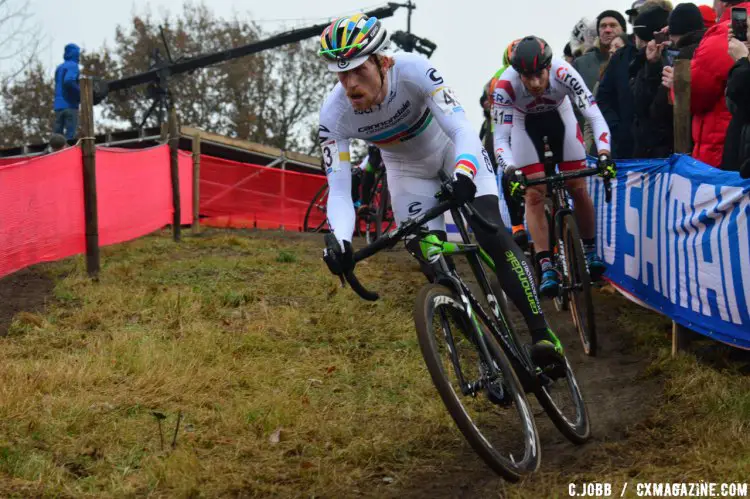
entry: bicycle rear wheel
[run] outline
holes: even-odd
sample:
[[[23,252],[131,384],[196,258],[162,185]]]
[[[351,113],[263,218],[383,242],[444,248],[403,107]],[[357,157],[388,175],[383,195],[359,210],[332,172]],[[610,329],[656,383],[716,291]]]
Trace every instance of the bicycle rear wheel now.
[[[316,193],[313,198],[306,211],[303,223],[303,228],[304,232],[316,232],[329,231],[327,216],[327,201],[329,189],[328,183],[325,183]]]
[[[587,355],[592,356],[596,355],[597,341],[594,312],[591,289],[591,281],[586,262],[578,227],[572,214],[568,214],[563,217],[562,237],[565,245],[565,257],[568,275],[567,292],[570,304],[570,311],[574,324],[578,331],[584,351]]]
[[[489,333],[478,332],[466,316],[465,308],[454,292],[441,285],[429,284],[420,289],[415,305],[414,316],[421,350],[432,379],[448,411],[468,442],[491,469],[510,481],[518,481],[522,475],[539,469],[541,450],[536,426],[524,391],[504,352]],[[477,346],[478,334],[483,334],[492,359],[484,359]],[[487,361],[493,363],[497,374],[491,374]]]
[[[566,367],[565,376],[555,380],[545,377],[537,377],[538,384],[534,387],[534,392],[541,405],[553,423],[564,436],[574,443],[581,444],[587,441],[590,437],[590,422],[587,409],[575,375],[569,363],[566,358]],[[519,313],[512,314],[507,302],[503,303],[498,300],[507,325],[511,330],[512,336],[518,337],[522,330],[528,335],[528,329],[524,321],[519,321]],[[502,291],[498,281],[495,276],[491,276],[490,282],[494,295],[499,295]]]

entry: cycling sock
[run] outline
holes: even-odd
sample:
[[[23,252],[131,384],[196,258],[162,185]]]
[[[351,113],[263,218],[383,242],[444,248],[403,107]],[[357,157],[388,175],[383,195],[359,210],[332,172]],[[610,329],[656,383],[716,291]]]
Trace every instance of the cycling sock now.
[[[582,238],[584,252],[588,254],[596,251],[596,243],[595,238]]]
[[[536,254],[537,260],[542,272],[544,272],[552,268],[551,255],[552,257],[551,251],[542,251]]]

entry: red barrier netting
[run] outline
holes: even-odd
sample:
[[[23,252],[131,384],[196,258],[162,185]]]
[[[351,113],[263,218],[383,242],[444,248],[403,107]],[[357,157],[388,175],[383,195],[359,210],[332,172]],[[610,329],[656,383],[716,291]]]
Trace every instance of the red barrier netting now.
[[[0,166],[0,277],[37,263],[62,259],[85,251],[85,227],[83,197],[82,157],[80,147],[72,147],[61,151],[7,166]],[[172,201],[168,146],[162,145],[150,149],[134,150],[103,148],[97,149],[97,192],[99,223],[99,242],[101,246],[117,243],[143,236],[172,222]],[[181,220],[184,225],[192,222],[192,162],[190,154],[181,152],[179,158],[181,205]]]
[[[100,245],[104,246],[134,239],[172,223],[172,205],[169,149],[166,144],[147,149],[135,150],[112,148],[97,148],[97,190],[99,213],[99,223]],[[181,151],[178,158],[179,164],[181,219],[183,224],[190,224],[192,220],[192,160],[190,154]]]
[[[21,162],[25,162],[30,161],[34,159],[38,159],[35,157],[26,158],[20,157],[11,157],[9,158],[0,158],[0,166],[4,166],[13,164]]]
[[[81,150],[76,146],[62,151],[18,163],[0,167],[0,276],[8,274],[33,264],[65,258],[85,251],[85,233]]]
[[[209,217],[201,222],[210,226],[245,228],[278,229],[301,231],[306,210],[313,196],[326,181],[325,176],[295,172],[231,161],[205,155],[201,155],[200,186],[200,208],[201,214]]]

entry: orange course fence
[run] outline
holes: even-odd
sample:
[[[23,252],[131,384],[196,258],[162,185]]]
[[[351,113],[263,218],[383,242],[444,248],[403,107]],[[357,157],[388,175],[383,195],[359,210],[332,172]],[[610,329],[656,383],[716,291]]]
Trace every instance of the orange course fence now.
[[[85,252],[85,232],[82,153],[79,147],[71,147],[59,152],[0,166],[0,277],[34,264],[60,259]],[[109,148],[96,148],[96,187],[97,191],[100,245],[104,246],[138,238],[171,223],[173,211],[172,204],[169,150],[167,144],[148,149],[132,150]],[[180,199],[182,224],[189,224],[192,220],[192,163],[190,154],[179,152]]]

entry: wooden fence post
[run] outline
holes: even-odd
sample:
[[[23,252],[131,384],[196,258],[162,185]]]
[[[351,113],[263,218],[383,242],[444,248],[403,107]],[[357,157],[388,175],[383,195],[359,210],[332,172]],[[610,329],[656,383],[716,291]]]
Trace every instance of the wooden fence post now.
[[[173,202],[173,239],[177,242],[181,240],[181,212],[178,153],[179,137],[176,110],[173,104],[170,107],[168,124],[169,133],[170,164]]]
[[[690,104],[691,96],[690,88],[691,78],[691,60],[676,60],[674,64],[674,103],[673,112],[674,146],[675,153],[681,153],[690,154],[692,150],[691,132],[692,128],[692,120]],[[694,333],[687,328],[673,321],[672,336],[672,356],[676,355],[677,352],[686,350]]]
[[[200,167],[201,141],[200,134],[196,133],[193,137],[192,142],[193,175],[193,184],[192,188],[193,202],[193,214],[192,231],[199,231],[199,204],[200,197],[199,193],[200,185]]]
[[[96,151],[94,131],[93,102],[93,78],[83,76],[80,80],[81,114],[81,128],[82,134],[81,143],[83,166],[83,181],[86,251],[86,263],[88,275],[97,281],[100,268],[100,259],[98,225],[98,215],[96,181]]]

